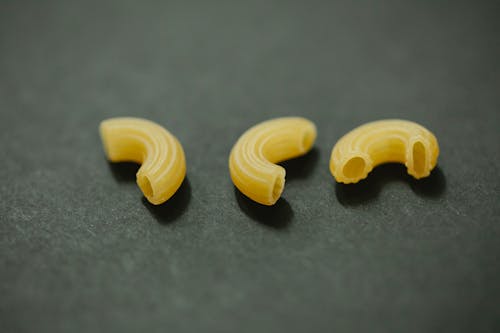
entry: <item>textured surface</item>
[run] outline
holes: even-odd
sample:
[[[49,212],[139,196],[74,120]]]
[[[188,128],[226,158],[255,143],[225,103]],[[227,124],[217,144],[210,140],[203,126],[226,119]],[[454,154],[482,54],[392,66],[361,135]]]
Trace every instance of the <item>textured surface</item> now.
[[[500,332],[500,159],[500,64],[498,2],[422,1],[317,2],[313,3],[266,1],[238,4],[234,2],[86,1],[26,1],[0,1],[0,332],[270,332],[359,331],[382,332]],[[430,178],[417,182],[407,176],[404,166],[385,166],[375,169],[367,180],[348,187],[335,185],[327,167],[335,140],[356,126],[379,118],[404,118],[423,124],[437,135],[442,151],[438,167]],[[298,161],[285,163],[289,173],[283,199],[272,209],[257,207],[235,191],[226,168],[230,147],[248,127],[270,117],[301,115],[314,121],[319,129],[316,149]],[[135,166],[107,164],[97,130],[101,119],[123,115],[149,118],[171,129],[183,144],[188,162],[188,180],[170,204],[157,208],[148,205],[134,182]]]
[[[286,170],[280,163],[304,156],[311,151],[314,146],[317,135],[315,124],[305,118],[295,117],[281,117],[259,123],[247,130],[238,140],[231,150],[228,166],[231,178],[236,188],[248,198],[258,203],[269,206],[276,204],[285,188]]]
[[[178,190],[184,181],[186,174],[186,167],[185,154],[181,145],[176,137],[163,126],[144,118],[114,117],[102,121],[99,126],[99,130],[103,148],[109,162],[134,162],[141,165],[136,174],[136,182],[144,196],[151,204],[156,205],[162,204],[169,200]]]
[[[377,166],[390,163],[400,163],[406,165],[407,173],[416,179],[420,179],[430,176],[431,171],[436,167],[439,154],[439,147],[436,137],[431,132],[421,125],[409,120],[392,120],[382,120],[366,123],[350,131],[337,141],[332,151],[330,163],[330,170],[337,182],[346,184],[358,182],[366,177]]]

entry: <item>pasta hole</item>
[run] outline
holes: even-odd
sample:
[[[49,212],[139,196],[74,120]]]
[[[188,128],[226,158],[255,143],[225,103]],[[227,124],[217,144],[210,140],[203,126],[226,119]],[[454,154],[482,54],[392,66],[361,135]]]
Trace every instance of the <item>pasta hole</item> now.
[[[152,197],[154,192],[153,191],[151,183],[148,178],[149,177],[139,177],[138,182],[139,186],[146,197],[148,198]]]
[[[424,146],[422,142],[416,142],[413,146],[412,154],[413,158],[413,167],[416,173],[420,174],[424,173],[426,164],[426,151]]]
[[[355,157],[351,159],[344,165],[343,169],[343,173],[345,177],[350,178],[361,178],[363,175],[365,168],[366,163],[365,162],[363,158],[359,157]]]
[[[283,191],[284,185],[284,179],[283,179],[280,177],[278,177],[274,183],[272,195],[273,201],[277,201],[281,195]]]
[[[303,136],[302,139],[302,147],[304,150],[308,150],[312,145],[315,138],[314,137],[314,133],[311,131],[306,131]]]

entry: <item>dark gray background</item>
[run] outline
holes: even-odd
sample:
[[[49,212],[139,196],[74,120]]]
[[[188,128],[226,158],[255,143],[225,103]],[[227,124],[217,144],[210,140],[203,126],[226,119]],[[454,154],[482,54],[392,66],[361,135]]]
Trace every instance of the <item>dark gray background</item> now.
[[[28,1],[0,0],[0,332],[307,332],[348,331],[393,332],[500,332],[500,134],[500,26],[498,2],[463,1],[261,1],[257,2],[69,1]],[[427,180],[413,181],[399,164],[379,167],[360,185],[337,186],[328,170],[329,154],[338,137],[366,121],[396,117],[419,122],[437,134],[442,152],[438,167]],[[231,146],[247,128],[263,120],[284,115],[303,115],[317,124],[319,134],[315,150],[307,156],[285,164],[289,171],[283,199],[273,208],[261,208],[240,195],[232,185],[226,167]],[[172,201],[155,209],[144,200],[134,181],[137,166],[128,164],[110,165],[104,157],[98,132],[99,122],[105,118],[125,115],[149,118],[165,126],[181,140],[187,156],[188,179]]]

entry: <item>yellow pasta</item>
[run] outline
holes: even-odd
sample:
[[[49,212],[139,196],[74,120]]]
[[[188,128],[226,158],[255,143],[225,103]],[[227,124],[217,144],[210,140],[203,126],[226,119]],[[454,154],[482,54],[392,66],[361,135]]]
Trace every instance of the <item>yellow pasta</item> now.
[[[280,197],[284,189],[286,172],[284,167],[274,164],[306,154],[312,147],[316,138],[316,126],[311,122],[303,118],[290,117],[288,118],[280,118],[264,122],[253,127],[243,134],[232,149],[229,160],[230,175],[235,186],[244,194],[251,199],[263,205],[274,205]]]
[[[186,165],[184,152],[180,143],[174,136],[158,124],[148,120],[137,118],[112,118],[102,122],[100,126],[100,132],[107,158],[112,162],[134,162],[142,164],[136,175],[137,184],[148,201],[155,205],[162,204],[174,195],[184,180],[186,173]]]
[[[368,173],[379,164],[394,162],[406,164],[408,174],[417,179],[429,176],[432,169],[436,166],[439,153],[439,147],[436,137],[424,127],[416,123],[403,120],[383,120],[368,123],[357,128],[348,133],[339,140],[334,147],[331,155],[330,170],[337,182],[346,183],[355,183],[367,177]]]

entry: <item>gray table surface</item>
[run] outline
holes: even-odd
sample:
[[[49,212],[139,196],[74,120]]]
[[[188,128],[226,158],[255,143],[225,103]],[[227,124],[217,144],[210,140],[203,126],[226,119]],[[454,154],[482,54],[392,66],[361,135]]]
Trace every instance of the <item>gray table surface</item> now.
[[[0,7],[0,332],[500,332],[500,4],[494,1],[176,1],[2,1]],[[352,186],[336,185],[328,170],[330,152],[338,137],[362,123],[383,118],[402,118],[422,123],[437,135],[442,151],[438,167],[427,180],[414,181],[400,164],[377,167],[367,180]],[[232,145],[247,128],[266,119],[290,115],[306,116],[317,124],[319,136],[312,153],[283,165],[289,170],[284,196],[274,208],[261,208],[238,193],[228,177],[227,158]],[[184,145],[188,163],[188,179],[171,202],[157,208],[146,203],[134,181],[137,165],[107,163],[98,134],[99,121],[114,116],[137,116],[154,120],[172,131]]]

